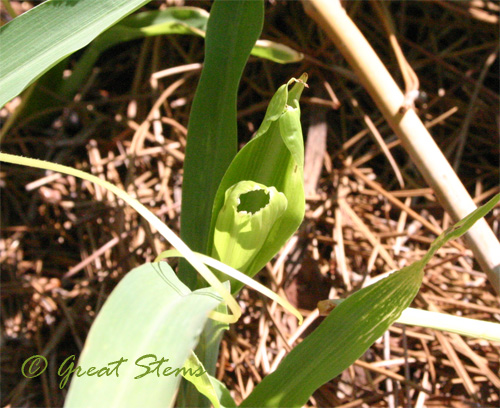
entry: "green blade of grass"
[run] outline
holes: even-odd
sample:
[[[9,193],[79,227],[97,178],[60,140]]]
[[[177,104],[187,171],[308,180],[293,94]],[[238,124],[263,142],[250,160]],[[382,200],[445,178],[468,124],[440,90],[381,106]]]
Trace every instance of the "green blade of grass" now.
[[[394,323],[417,326],[455,333],[465,336],[493,341],[500,342],[500,324],[487,321],[480,320],[462,317],[439,312],[433,312],[409,307],[403,311],[401,315]],[[321,314],[326,315],[337,305],[343,302],[343,299],[329,299],[318,302],[318,308]]]
[[[16,96],[24,89],[49,69],[67,56],[88,44],[102,32],[123,18],[150,1],[148,0],[75,0],[70,1],[48,0],[16,18],[0,28],[0,53],[2,60],[0,67],[0,107]]]
[[[447,242],[458,237],[464,233],[477,221],[488,213],[500,200],[499,193],[487,203],[473,212],[436,238],[426,255],[422,259],[359,291],[349,297],[333,310],[315,331],[289,353],[275,372],[267,376],[239,407],[302,407],[317,388],[338,375],[363,354],[388,328],[410,304],[420,288],[425,266],[433,254]]]
[[[165,224],[155,215],[141,203],[122,190],[107,181],[88,173],[62,165],[37,159],[33,159],[4,153],[0,152],[0,162],[3,162],[55,171],[95,183],[111,192],[128,204],[150,223],[168,242],[174,246],[223,298],[227,305],[233,312],[232,317],[225,313],[212,312],[211,316],[216,319],[223,322],[236,322],[241,315],[241,309],[237,302],[223,285],[205,265],[200,261],[186,244]]]
[[[221,179],[229,164],[236,153],[237,143],[236,100],[238,87],[242,72],[252,48],[260,35],[263,23],[263,1],[224,1],[216,0],[212,7],[207,27],[204,65],[193,103],[189,121],[182,193],[181,228],[181,237],[194,251],[205,253],[210,225],[213,200]],[[196,284],[196,275],[192,269],[182,260],[179,271],[180,279],[193,289]]]

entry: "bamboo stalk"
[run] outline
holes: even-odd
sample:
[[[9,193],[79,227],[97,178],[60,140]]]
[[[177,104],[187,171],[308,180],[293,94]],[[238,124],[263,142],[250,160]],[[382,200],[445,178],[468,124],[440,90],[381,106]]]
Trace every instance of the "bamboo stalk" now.
[[[440,203],[455,220],[459,220],[477,208],[474,202],[428,131],[413,109],[400,113],[405,97],[381,61],[363,35],[350,18],[338,0],[304,0],[303,4],[306,11],[324,30],[349,63],[395,133],[425,179],[435,192]],[[479,264],[488,277],[496,292],[500,294],[500,243],[484,219],[480,219],[469,231],[465,237]]]

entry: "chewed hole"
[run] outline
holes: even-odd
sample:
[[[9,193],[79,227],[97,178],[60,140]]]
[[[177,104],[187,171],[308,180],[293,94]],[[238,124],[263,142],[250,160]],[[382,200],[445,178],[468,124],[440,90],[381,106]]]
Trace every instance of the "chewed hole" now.
[[[269,193],[264,190],[258,189],[260,190],[254,190],[243,194],[239,196],[240,203],[237,208],[238,212],[246,212],[254,214],[262,209],[268,205],[270,200]]]

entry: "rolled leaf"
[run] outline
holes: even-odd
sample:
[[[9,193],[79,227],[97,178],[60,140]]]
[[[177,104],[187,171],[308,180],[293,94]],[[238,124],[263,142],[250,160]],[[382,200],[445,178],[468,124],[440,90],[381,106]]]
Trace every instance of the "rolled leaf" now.
[[[221,252],[219,248],[230,245],[226,240],[228,235],[220,234],[219,216],[226,211],[225,207],[228,197],[227,191],[239,183],[250,180],[268,190],[273,189],[285,196],[288,204],[282,214],[274,220],[272,225],[262,225],[262,232],[252,231],[252,235],[243,233],[233,235],[234,242],[233,246],[239,248],[253,248],[252,254],[248,253],[245,262],[239,260],[239,255],[230,259],[218,259],[250,276],[254,276],[281,248],[301,224],[304,215],[305,203],[303,180],[304,148],[300,119],[300,109],[298,100],[305,86],[307,75],[303,74],[299,80],[293,79],[286,84],[281,86],[271,100],[263,122],[253,139],[239,151],[231,163],[220,184],[214,201],[208,247],[206,252],[215,257],[224,256],[228,251]],[[230,282],[233,293],[238,292],[242,286],[239,282]],[[289,92],[288,87],[293,81],[295,84]]]

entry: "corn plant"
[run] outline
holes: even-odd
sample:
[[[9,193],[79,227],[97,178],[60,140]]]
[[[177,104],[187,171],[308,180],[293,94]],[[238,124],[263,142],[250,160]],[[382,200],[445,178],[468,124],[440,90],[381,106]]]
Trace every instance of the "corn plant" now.
[[[260,34],[263,20],[263,1],[228,1],[215,0],[206,27],[206,58],[190,116],[184,169],[181,240],[158,218],[138,201],[110,183],[76,169],[44,161],[0,153],[0,161],[64,173],[96,183],[114,193],[147,220],[175,248],[163,252],[155,262],[138,266],[125,276],[106,301],[93,324],[78,362],[82,368],[97,367],[96,375],[85,375],[76,370],[76,362],[68,364],[61,376],[61,385],[71,382],[66,401],[67,407],[106,406],[126,407],[147,406],[198,406],[231,407],[236,405],[225,385],[213,378],[221,333],[242,315],[235,297],[243,285],[249,285],[277,302],[301,319],[300,314],[286,301],[252,279],[294,233],[303,219],[305,206],[303,180],[304,157],[299,100],[308,80],[305,74],[282,85],[271,100],[261,126],[248,144],[236,152],[236,95],[243,68]],[[267,376],[242,403],[241,407],[301,407],[315,390],[347,368],[396,321],[435,327],[423,317],[408,317],[408,308],[421,286],[425,266],[436,251],[449,241],[458,237],[492,209],[500,199],[498,195],[439,236],[422,259],[355,293],[336,306],[318,328],[288,354],[275,372]],[[0,75],[0,84],[6,85],[1,99],[4,104],[50,68],[146,1],[121,1],[77,2],[69,9],[50,9],[53,0],[49,0],[1,29],[7,39],[3,44],[15,58]],[[66,33],[65,41],[46,42],[42,46],[50,48],[49,56],[34,51],[28,77],[14,72],[26,62],[26,56],[16,51],[16,38],[28,23],[60,13],[78,18],[87,13],[87,26],[79,33]],[[465,329],[462,318],[459,327],[445,327],[463,334],[500,340],[498,325],[482,322],[477,330]],[[184,257],[177,275],[165,260],[173,256]],[[121,370],[105,366],[109,361]],[[67,38],[78,38],[71,45]]]

